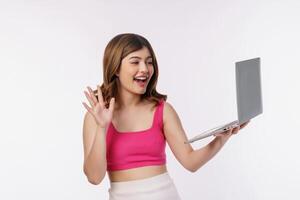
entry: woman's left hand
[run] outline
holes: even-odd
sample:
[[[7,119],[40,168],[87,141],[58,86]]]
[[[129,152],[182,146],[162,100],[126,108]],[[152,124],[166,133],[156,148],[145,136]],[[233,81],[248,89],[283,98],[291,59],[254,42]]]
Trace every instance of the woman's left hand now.
[[[250,120],[234,128],[230,128],[230,129],[221,133],[215,134],[214,135],[214,136],[219,138],[221,139],[225,139],[225,140],[227,139],[234,134],[237,134],[239,131],[240,130],[244,128],[250,121]]]

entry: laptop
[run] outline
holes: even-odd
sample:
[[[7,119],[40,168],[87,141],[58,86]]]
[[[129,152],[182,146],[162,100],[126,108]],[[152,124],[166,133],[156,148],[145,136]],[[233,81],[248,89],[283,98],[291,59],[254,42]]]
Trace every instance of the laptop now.
[[[220,126],[214,128],[206,131],[184,142],[187,143],[191,143],[198,140],[223,132],[236,127],[244,123],[257,116],[263,112],[262,105],[261,77],[260,68],[260,57],[241,61],[235,63],[236,87],[237,109],[238,119]]]

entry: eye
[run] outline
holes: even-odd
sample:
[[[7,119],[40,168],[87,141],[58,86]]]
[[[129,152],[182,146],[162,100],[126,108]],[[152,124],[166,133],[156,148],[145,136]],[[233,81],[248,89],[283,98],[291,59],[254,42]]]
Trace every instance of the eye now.
[[[138,64],[138,62],[131,62],[131,64]]]
[[[152,62],[148,62],[148,64],[152,65],[154,63]]]

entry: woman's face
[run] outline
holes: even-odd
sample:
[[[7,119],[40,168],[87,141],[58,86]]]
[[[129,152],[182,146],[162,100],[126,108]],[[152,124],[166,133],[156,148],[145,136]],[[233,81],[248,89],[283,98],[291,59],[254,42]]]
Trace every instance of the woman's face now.
[[[121,90],[124,89],[129,92],[137,94],[142,94],[146,92],[146,89],[149,82],[154,72],[154,68],[151,55],[147,47],[143,47],[142,49],[136,51],[129,54],[125,57],[122,59],[120,70],[118,74],[120,83]]]

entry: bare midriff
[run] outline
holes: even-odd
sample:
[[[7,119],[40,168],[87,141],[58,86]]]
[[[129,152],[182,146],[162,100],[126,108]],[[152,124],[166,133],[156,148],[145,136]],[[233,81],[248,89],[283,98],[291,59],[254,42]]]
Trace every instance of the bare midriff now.
[[[108,173],[110,181],[113,182],[129,181],[147,178],[161,174],[167,172],[167,170],[166,165],[160,165],[156,166],[147,166],[130,169],[126,170],[110,171]]]

